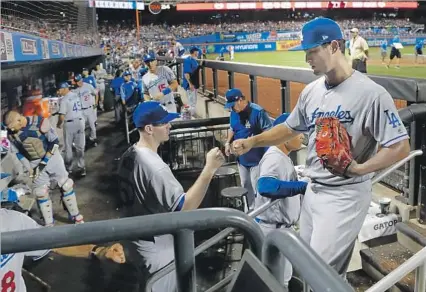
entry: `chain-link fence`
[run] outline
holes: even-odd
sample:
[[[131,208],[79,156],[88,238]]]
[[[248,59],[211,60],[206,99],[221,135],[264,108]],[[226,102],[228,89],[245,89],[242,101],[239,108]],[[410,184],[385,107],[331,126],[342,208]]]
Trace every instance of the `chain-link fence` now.
[[[99,43],[99,38],[97,28],[96,12],[95,8],[90,8],[87,1],[3,1],[1,3],[1,30],[15,31],[50,39],[76,44],[95,46]]]

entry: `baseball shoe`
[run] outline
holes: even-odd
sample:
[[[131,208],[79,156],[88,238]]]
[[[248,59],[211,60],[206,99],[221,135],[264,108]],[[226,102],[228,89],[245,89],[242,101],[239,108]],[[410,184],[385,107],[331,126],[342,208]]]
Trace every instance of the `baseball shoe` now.
[[[82,224],[84,223],[83,216],[80,214],[78,214],[78,215],[71,218],[72,221],[76,224]]]

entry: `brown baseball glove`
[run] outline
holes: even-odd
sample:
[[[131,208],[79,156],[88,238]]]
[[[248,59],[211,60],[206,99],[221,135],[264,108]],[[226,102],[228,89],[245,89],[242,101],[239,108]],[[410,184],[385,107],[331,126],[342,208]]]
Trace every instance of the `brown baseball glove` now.
[[[353,159],[351,152],[351,144],[350,137],[344,127],[337,118],[331,117],[316,118],[316,149],[317,155],[324,167],[337,176],[344,176]]]

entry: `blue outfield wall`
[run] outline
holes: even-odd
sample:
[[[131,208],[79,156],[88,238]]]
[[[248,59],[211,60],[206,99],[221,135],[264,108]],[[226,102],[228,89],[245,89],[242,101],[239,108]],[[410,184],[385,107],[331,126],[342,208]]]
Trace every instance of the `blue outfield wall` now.
[[[0,31],[0,44],[1,46],[0,59],[2,63],[11,63],[35,61],[59,59],[78,58],[102,55],[104,51],[100,48],[70,44],[65,42],[50,40],[26,34],[4,31]]]

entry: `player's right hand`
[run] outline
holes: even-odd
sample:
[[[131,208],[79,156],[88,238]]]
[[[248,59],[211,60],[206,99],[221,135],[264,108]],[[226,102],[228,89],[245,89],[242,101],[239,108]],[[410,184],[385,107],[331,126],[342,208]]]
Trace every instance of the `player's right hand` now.
[[[251,150],[252,146],[253,148],[253,143],[251,139],[237,139],[239,140],[235,140],[232,144],[232,148],[233,152],[234,153],[239,156],[244,154]]]
[[[206,167],[213,170],[217,170],[218,168],[222,166],[225,161],[225,158],[222,153],[218,147],[215,147],[208,152],[206,156]]]

